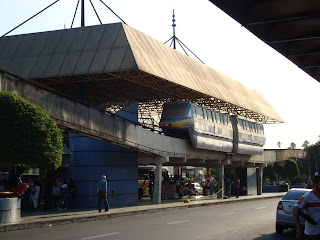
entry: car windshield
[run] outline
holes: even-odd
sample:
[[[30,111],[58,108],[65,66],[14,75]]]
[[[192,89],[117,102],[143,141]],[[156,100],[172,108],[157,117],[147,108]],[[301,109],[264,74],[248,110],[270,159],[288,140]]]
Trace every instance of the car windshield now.
[[[306,193],[308,192],[305,191],[289,191],[283,198],[283,200],[298,200]]]

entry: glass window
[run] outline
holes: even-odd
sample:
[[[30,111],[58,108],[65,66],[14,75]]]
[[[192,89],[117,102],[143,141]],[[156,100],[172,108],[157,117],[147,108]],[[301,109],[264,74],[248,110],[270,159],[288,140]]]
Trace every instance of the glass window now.
[[[182,103],[180,104],[164,104],[163,109],[162,117],[164,118],[179,117],[191,117],[191,104],[186,103]]]
[[[212,110],[212,121],[215,122],[216,122],[216,115],[215,111]]]
[[[193,113],[193,117],[197,117],[197,110],[195,106],[193,105],[192,104]]]
[[[248,122],[246,121],[244,121],[245,130],[248,130],[249,129],[248,124]]]
[[[216,112],[216,115],[217,123],[221,124],[221,122],[220,113]]]
[[[298,200],[308,191],[300,191],[296,190],[294,191],[289,191],[283,198],[283,200]]]
[[[207,117],[209,121],[212,121],[212,114],[211,110],[207,109]]]
[[[224,122],[225,125],[228,125],[228,115],[227,114],[223,114]]]
[[[243,120],[242,119],[238,119],[238,122],[241,128],[244,129],[243,122]]]
[[[200,106],[196,106],[197,110],[197,114],[198,118],[203,118],[203,110]]]
[[[207,117],[207,112],[205,108],[202,108],[203,113],[203,117],[206,121]]]

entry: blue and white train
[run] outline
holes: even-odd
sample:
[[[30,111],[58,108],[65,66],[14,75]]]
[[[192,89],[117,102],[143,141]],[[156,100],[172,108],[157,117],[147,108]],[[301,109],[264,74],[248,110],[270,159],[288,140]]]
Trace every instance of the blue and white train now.
[[[231,153],[235,153],[253,155],[261,155],[263,152],[265,142],[265,138],[263,125],[236,117],[235,115],[231,115],[212,110],[192,103],[180,102],[168,103],[164,104],[160,122],[160,126],[166,135],[177,137],[190,137],[193,147],[197,148],[206,149]]]

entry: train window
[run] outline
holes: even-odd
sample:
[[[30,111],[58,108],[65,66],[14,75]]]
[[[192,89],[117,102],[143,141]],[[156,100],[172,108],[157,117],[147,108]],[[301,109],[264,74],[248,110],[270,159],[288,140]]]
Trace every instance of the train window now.
[[[221,122],[220,113],[216,112],[216,117],[217,123],[221,124]]]
[[[249,130],[248,123],[247,121],[244,121],[245,130]]]
[[[220,116],[220,120],[221,124],[224,124],[223,114],[220,113],[219,116]]]
[[[207,112],[205,108],[202,108],[203,113],[203,117],[205,120],[208,119],[207,114]]]
[[[193,105],[192,104],[193,113],[193,117],[197,117],[197,110],[195,106]]]
[[[165,118],[180,117],[191,117],[191,105],[186,103],[182,103],[178,104],[165,104],[163,107],[162,118],[167,119]]]
[[[211,110],[207,109],[207,119],[211,121],[212,121],[212,114]]]
[[[258,132],[257,128],[257,124],[255,122],[254,124],[254,132]]]
[[[228,115],[224,114],[223,113],[224,123],[226,125],[228,125]]]
[[[241,128],[243,129],[244,127],[243,128],[243,123],[242,119],[238,119],[238,122]]]
[[[196,106],[197,110],[197,114],[198,118],[203,118],[203,110],[200,106]]]
[[[216,122],[216,116],[215,111],[212,110],[212,121],[215,122]]]

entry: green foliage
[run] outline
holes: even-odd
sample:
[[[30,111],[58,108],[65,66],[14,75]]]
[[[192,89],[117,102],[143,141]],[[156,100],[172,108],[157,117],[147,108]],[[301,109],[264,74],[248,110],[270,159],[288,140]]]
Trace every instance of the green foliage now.
[[[291,160],[293,159],[289,159],[285,161],[285,168],[287,177],[291,180],[295,178],[299,175],[299,171],[298,166],[296,162],[297,161]]]
[[[271,184],[272,182],[271,178],[267,177],[265,177],[263,181],[265,183]]]
[[[278,163],[274,163],[273,169],[274,173],[275,173],[282,178],[286,178],[287,177],[287,173],[286,172],[285,167],[282,166]]]
[[[309,181],[309,177],[307,175],[300,173],[297,177],[291,180],[291,184],[297,184],[306,183],[306,185]]]
[[[308,156],[310,159],[312,164],[311,165],[311,172],[315,172],[318,171],[320,164],[319,166],[320,150],[320,140],[316,143],[311,145],[306,148],[305,149],[306,153],[307,151]],[[318,169],[316,169],[316,164],[318,167]],[[317,161],[317,165],[316,163]]]
[[[47,113],[38,106],[30,103],[24,99],[12,93],[0,91],[0,134],[1,138],[0,143],[0,162],[7,162],[17,166],[34,167],[52,169],[56,169],[61,165],[62,157],[62,130],[59,129],[54,121],[49,117]]]
[[[276,163],[274,164],[273,169],[274,173],[276,173],[279,177],[284,179],[288,179],[291,181],[299,175],[299,172],[298,165],[295,160],[289,159],[287,161],[286,159],[284,166],[281,165],[283,164]]]
[[[266,168],[264,168],[263,173],[263,178],[270,179],[270,183],[271,181],[276,179],[275,172],[274,174],[273,168],[271,164],[268,164]]]

